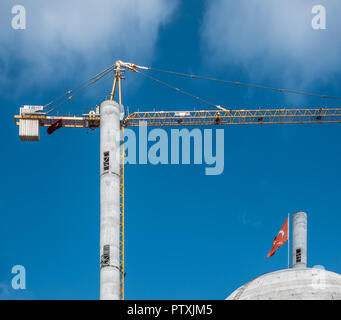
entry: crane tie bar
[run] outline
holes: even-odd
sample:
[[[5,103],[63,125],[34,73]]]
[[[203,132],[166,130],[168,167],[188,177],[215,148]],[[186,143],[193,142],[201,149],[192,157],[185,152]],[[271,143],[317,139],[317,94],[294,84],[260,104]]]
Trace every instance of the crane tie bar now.
[[[301,95],[317,97],[325,99],[341,100],[341,97],[329,96],[328,95],[312,93],[295,90],[284,89],[276,88],[268,86],[253,84],[225,80],[209,77],[196,75],[177,72],[148,67],[136,65],[136,64],[122,62],[122,61],[118,60],[118,62],[122,67],[127,69],[133,72],[137,72],[137,69],[147,70],[179,76],[194,79],[198,79],[217,82],[226,84],[256,88],[274,91],[284,93],[288,93]]]

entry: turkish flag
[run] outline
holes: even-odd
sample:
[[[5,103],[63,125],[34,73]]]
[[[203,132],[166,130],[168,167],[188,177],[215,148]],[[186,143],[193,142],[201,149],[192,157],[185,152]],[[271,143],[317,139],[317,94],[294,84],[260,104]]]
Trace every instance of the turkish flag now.
[[[54,123],[47,129],[47,133],[50,135],[55,131],[60,128],[62,127],[62,119],[59,119],[58,121]]]
[[[273,245],[270,251],[266,257],[267,258],[274,255],[275,251],[280,247],[287,241],[288,241],[288,221],[289,217],[288,217],[281,228],[278,234],[274,239],[273,241]]]

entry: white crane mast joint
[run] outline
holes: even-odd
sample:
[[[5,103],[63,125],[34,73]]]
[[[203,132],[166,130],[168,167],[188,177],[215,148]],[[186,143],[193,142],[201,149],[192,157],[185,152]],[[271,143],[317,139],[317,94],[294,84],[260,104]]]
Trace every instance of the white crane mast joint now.
[[[136,68],[137,69],[149,70],[150,68],[134,64],[135,63],[124,62],[120,60],[117,60],[115,64],[116,69],[117,68],[121,68],[121,67],[129,70],[133,72],[137,72]]]

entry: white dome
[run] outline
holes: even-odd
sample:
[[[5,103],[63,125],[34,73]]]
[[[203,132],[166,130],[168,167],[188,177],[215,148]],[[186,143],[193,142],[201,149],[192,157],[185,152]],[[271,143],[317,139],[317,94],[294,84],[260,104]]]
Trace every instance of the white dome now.
[[[292,269],[286,269],[262,275],[247,283],[233,292],[226,300],[334,300],[341,300],[341,275],[321,269],[313,268],[294,268]]]

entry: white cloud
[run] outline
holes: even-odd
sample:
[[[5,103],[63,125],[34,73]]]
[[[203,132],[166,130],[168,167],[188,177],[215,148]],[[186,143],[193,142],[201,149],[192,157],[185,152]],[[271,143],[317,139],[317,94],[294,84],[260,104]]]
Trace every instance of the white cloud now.
[[[11,9],[14,3],[8,0],[2,0],[0,5],[1,9],[0,18],[0,89],[3,93],[11,87],[11,90],[48,85],[52,86],[58,82],[77,77],[81,81],[84,76],[94,74],[112,64],[118,58],[139,63],[148,63],[152,59],[160,27],[168,22],[177,5],[177,0],[64,0],[27,0],[20,2],[26,9],[27,30],[13,30],[11,26]]]
[[[328,82],[330,78],[341,71],[341,43],[340,39],[341,21],[341,2],[337,0],[313,0],[240,0],[236,1],[216,0],[209,0],[207,4],[202,30],[202,44],[209,60],[213,65],[222,67],[237,66],[247,72],[252,79],[275,79],[284,84],[296,84],[299,88],[315,81],[320,80]],[[311,23],[313,18],[312,9],[317,3],[326,6],[327,30],[313,30]]]

